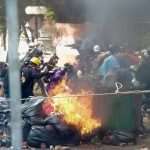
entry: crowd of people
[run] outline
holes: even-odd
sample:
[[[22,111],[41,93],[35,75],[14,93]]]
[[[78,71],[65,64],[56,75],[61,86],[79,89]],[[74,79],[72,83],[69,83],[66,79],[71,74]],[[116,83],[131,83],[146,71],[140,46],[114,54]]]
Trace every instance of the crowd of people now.
[[[48,96],[48,92],[51,91],[49,90],[59,83],[63,77],[64,76],[68,73],[69,73],[72,67],[72,65],[68,63],[66,63],[65,62],[64,67],[61,68],[57,66],[56,65],[59,59],[57,55],[55,54],[50,58],[48,62],[44,62],[43,57],[43,53],[40,49],[39,51],[36,46],[32,43],[30,45],[29,43],[29,48],[25,56],[21,61],[20,59],[20,73],[21,93],[21,98],[24,99],[34,96],[34,85],[37,83],[38,86],[37,89],[40,88],[41,92],[44,97]],[[9,81],[8,73],[9,69],[9,64],[8,64],[4,62],[0,62],[0,77],[2,85],[3,91],[3,96],[6,98],[10,98]],[[46,88],[45,86],[46,83]]]
[[[55,86],[59,84],[64,77],[67,78],[68,85],[71,85],[70,88],[75,88],[72,90],[76,90],[82,86],[97,86],[99,84],[102,86],[108,87],[108,85],[112,86],[117,82],[121,83],[124,86],[136,86],[140,84],[145,85],[145,89],[150,89],[150,77],[149,73],[150,61],[150,52],[149,48],[141,51],[137,51],[130,49],[124,49],[115,44],[110,45],[107,49],[103,50],[100,44],[96,44],[89,50],[85,51],[85,53],[79,51],[80,55],[77,55],[75,58],[76,61],[72,64],[66,62],[63,67],[56,66],[59,60],[59,58],[56,53],[52,55],[48,62],[44,62],[43,53],[34,43],[30,43],[29,48],[24,58],[20,62],[20,73],[21,91],[21,95],[22,99],[27,98],[34,95],[34,86],[37,82],[37,89],[40,88],[41,92],[44,97],[49,96],[51,91]],[[3,96],[6,98],[10,98],[9,87],[9,77],[8,79],[9,64],[4,62],[0,62],[0,77],[2,85],[3,91]],[[90,83],[96,83],[93,85]]]

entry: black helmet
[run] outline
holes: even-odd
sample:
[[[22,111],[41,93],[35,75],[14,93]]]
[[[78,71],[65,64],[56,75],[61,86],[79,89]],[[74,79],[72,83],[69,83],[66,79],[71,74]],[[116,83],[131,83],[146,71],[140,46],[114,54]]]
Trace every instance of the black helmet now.
[[[109,51],[113,54],[119,52],[120,48],[119,46],[115,44],[111,44],[110,46],[109,44]]]
[[[63,71],[66,72],[72,72],[73,68],[73,67],[70,63],[66,63],[65,62]]]

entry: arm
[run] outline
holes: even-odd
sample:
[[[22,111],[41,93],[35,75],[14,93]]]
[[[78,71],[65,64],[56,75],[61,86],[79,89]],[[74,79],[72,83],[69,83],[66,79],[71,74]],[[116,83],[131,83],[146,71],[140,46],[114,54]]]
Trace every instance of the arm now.
[[[61,70],[57,70],[59,71],[56,71],[54,75],[52,76],[50,80],[53,81],[57,82],[58,81],[62,78],[61,77],[65,76],[64,75],[62,71]]]
[[[49,74],[48,72],[39,73],[35,72],[32,72],[32,74],[33,78],[38,79],[39,79]]]

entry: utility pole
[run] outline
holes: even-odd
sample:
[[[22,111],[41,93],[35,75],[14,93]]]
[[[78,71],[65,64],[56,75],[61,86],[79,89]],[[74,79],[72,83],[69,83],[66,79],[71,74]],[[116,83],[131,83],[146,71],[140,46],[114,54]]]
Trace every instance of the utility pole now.
[[[35,16],[35,30],[36,34],[35,32],[35,38],[38,39],[38,17],[40,16],[36,15]],[[38,6],[40,1],[41,0],[36,0],[36,6]]]
[[[17,0],[6,0],[6,11],[7,17],[6,15],[8,34],[8,54],[9,72],[9,88],[10,94],[11,120],[11,142],[13,149],[14,150],[22,150],[21,142],[22,140],[21,120],[21,112],[20,105],[21,107],[20,84],[20,73],[18,57],[18,51],[17,53],[18,47],[18,28],[19,30],[18,23],[18,13]]]

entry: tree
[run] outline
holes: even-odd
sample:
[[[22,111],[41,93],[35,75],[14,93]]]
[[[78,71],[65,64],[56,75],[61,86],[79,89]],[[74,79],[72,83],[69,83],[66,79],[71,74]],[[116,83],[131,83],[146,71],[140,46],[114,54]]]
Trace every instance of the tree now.
[[[5,0],[0,0],[0,34],[2,34],[3,38],[3,44],[5,48],[6,45],[6,17],[5,4]]]
[[[85,21],[85,5],[84,0],[41,0],[44,2],[42,3],[47,3],[47,7],[51,8],[51,9],[55,14],[58,22],[81,22]]]

